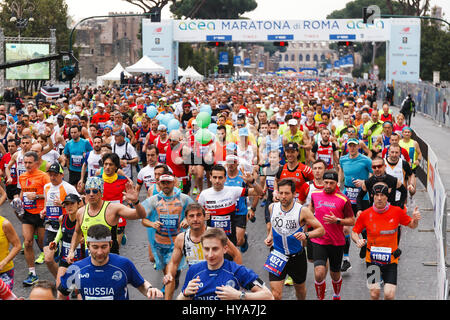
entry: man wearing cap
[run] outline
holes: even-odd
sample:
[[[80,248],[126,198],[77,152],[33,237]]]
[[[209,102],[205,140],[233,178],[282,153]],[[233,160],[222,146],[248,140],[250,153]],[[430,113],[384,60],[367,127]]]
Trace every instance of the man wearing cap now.
[[[126,176],[133,180],[132,165],[138,164],[139,158],[134,147],[127,141],[125,141],[125,133],[123,130],[119,130],[114,133],[114,141],[111,145],[112,149],[112,152],[118,155],[120,159],[120,164]]]
[[[280,180],[285,179],[290,179],[294,181],[296,186],[296,199],[298,196],[302,185],[308,181],[312,181],[314,178],[311,168],[302,163],[298,161],[299,151],[299,147],[297,143],[293,142],[289,142],[284,146],[286,161],[284,165],[280,167],[275,179],[274,184],[274,200],[278,200],[277,184]]]
[[[349,152],[347,155],[341,157],[339,163],[340,164],[339,171],[339,179],[338,186],[342,189],[341,181],[344,181],[344,193],[349,199],[352,205],[354,215],[356,216],[358,211],[357,206],[357,197],[361,188],[355,185],[356,180],[365,180],[369,178],[369,174],[373,173],[372,166],[372,162],[370,158],[364,155],[360,154],[359,150],[360,144],[359,140],[355,138],[350,138],[347,143],[347,145]],[[344,230],[346,237],[346,244],[344,250],[344,259],[341,271],[345,272],[351,268],[351,264],[349,259],[350,237],[350,228],[346,227]],[[369,200],[368,196],[367,194],[363,200]]]
[[[62,206],[66,212],[66,214],[59,216],[59,228],[54,240],[49,243],[49,248],[51,251],[55,251],[59,243],[61,249],[59,253],[59,259],[58,270],[56,278],[56,287],[58,287],[60,283],[60,278],[65,274],[69,264],[66,260],[75,228],[77,219],[77,212],[83,200],[77,194],[71,193],[66,195],[62,203]],[[74,258],[74,262],[85,258],[86,252],[83,239],[79,244],[76,249]]]
[[[103,130],[108,121],[110,121],[110,114],[105,112],[105,105],[102,103],[98,103],[97,106],[97,112],[92,116],[91,123],[96,124],[98,129],[100,133],[104,131]]]
[[[87,231],[91,225],[98,223],[105,225],[112,231],[112,237],[113,243],[112,252],[119,253],[119,244],[117,240],[117,227],[121,218],[124,219],[135,220],[144,218],[146,214],[145,209],[141,204],[139,200],[139,194],[136,188],[129,181],[125,186],[125,200],[134,205],[134,210],[120,203],[114,203],[102,200],[104,191],[104,181],[102,177],[89,177],[85,185],[86,201],[86,205],[78,210],[77,215],[77,221],[69,252],[67,259],[68,263],[72,263],[76,247],[80,241],[82,236],[87,240]]]
[[[285,148],[288,143],[296,143],[299,149],[299,153],[300,157],[299,159],[304,165],[309,154],[309,151],[312,147],[309,136],[299,129],[298,123],[296,119],[290,119],[288,122],[289,129],[283,135],[283,144]]]
[[[51,164],[47,171],[51,181],[44,186],[44,208],[40,213],[41,218],[45,220],[44,224],[46,229],[44,239],[44,253],[45,257],[44,260],[51,274],[56,278],[58,269],[58,267],[54,259],[55,250],[50,250],[49,245],[55,238],[59,228],[59,219],[61,215],[66,214],[65,210],[61,205],[68,194],[74,194],[79,195],[75,187],[67,182],[63,180],[64,176],[64,170],[58,162]]]
[[[411,218],[405,211],[398,207],[391,205],[388,201],[388,186],[381,182],[373,185],[374,202],[373,206],[363,211],[356,221],[351,234],[352,239],[360,249],[367,245],[366,253],[367,279],[367,284],[369,288],[371,299],[376,300],[380,299],[381,283],[384,282],[384,300],[391,300],[395,298],[397,283],[398,263],[401,252],[398,248],[397,235],[398,229],[400,225],[407,226],[412,229],[417,228],[421,215],[417,206],[415,207]],[[367,231],[367,240],[359,237],[364,229]]]
[[[69,169],[69,183],[72,185],[76,185],[81,178],[81,171],[85,154],[93,149],[91,145],[87,139],[81,138],[81,134],[79,126],[74,125],[70,127],[70,134],[72,138],[66,145],[64,149],[64,154],[69,161],[67,162]]]
[[[181,228],[186,228],[187,224],[184,212],[188,204],[194,202],[190,196],[182,193],[180,189],[175,189],[175,178],[172,173],[167,172],[159,177],[159,182],[161,189],[159,193],[146,199],[142,204],[145,209],[147,216],[142,220],[142,224],[147,228],[148,234],[148,238],[155,260],[156,266],[156,270],[162,270],[165,275],[167,272],[167,265],[169,264],[173,250],[176,237],[181,231]],[[178,269],[180,271],[184,266],[183,262]],[[178,272],[177,277],[181,274]]]

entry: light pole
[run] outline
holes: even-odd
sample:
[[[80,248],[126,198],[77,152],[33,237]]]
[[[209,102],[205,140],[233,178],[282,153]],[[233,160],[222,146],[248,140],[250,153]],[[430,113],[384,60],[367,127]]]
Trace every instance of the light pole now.
[[[32,14],[35,9],[35,5],[31,1],[27,0],[23,0],[21,1],[13,1],[9,9],[12,15],[9,21],[15,23],[19,31],[19,41],[20,43],[21,30],[26,28],[29,22],[33,22],[34,20]]]

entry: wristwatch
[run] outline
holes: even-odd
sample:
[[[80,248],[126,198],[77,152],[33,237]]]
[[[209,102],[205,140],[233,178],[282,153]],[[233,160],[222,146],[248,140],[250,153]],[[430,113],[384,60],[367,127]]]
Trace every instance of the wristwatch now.
[[[242,291],[240,295],[240,299],[239,297],[240,300],[245,300],[246,292],[244,291]]]
[[[308,241],[309,238],[309,233],[308,232],[304,232],[305,236]]]
[[[341,224],[341,219],[339,218],[337,218],[336,224],[340,224],[339,225]]]

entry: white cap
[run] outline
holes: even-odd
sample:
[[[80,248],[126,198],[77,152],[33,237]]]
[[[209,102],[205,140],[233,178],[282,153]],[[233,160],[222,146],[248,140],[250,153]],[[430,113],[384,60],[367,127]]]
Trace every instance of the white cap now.
[[[288,121],[288,125],[297,125],[298,123],[296,119],[291,119]]]
[[[276,113],[277,111],[278,113],[279,109],[278,107],[274,107],[273,109]]]

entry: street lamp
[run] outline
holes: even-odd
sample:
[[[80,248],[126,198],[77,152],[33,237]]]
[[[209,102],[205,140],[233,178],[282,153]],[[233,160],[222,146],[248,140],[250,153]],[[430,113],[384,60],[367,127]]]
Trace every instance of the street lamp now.
[[[34,3],[28,0],[19,1],[16,0],[11,3],[10,10],[12,16],[9,21],[15,24],[19,31],[19,40],[20,38],[21,30],[26,28],[29,22],[33,22],[34,20],[32,14],[35,9]]]

